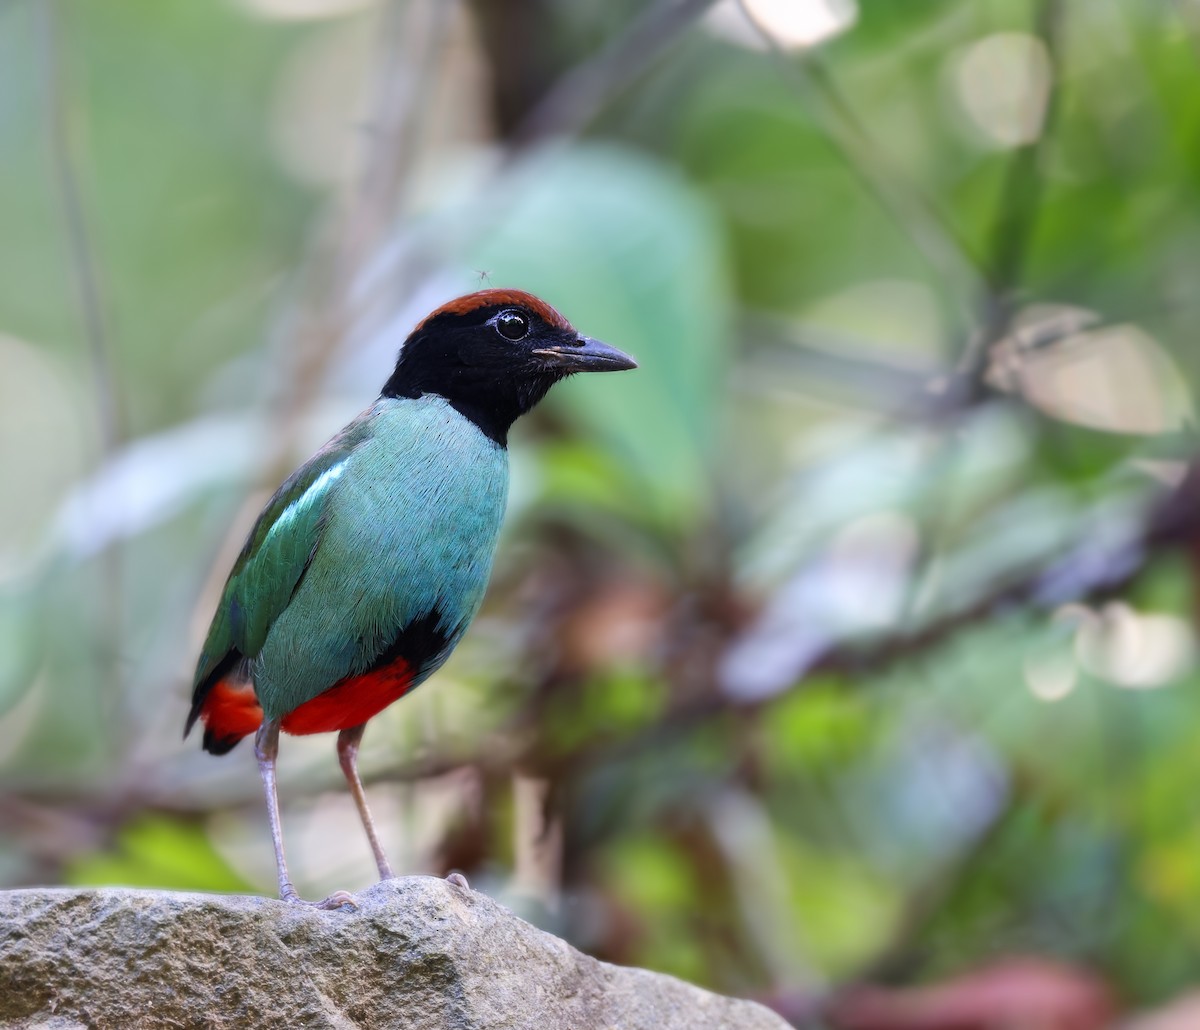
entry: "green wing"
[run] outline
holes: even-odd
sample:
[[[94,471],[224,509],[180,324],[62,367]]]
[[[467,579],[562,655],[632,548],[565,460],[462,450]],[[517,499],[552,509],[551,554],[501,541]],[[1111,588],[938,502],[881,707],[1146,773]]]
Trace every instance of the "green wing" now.
[[[185,733],[195,723],[207,692],[237,663],[255,657],[262,648],[273,623],[288,605],[322,540],[327,502],[359,436],[354,423],[290,476],[269,501],[254,526],[228,578],[198,662],[193,684],[193,699]]]
[[[417,684],[436,669],[454,647],[479,607],[487,583],[507,493],[507,454],[439,397],[379,401],[296,473],[269,502],[229,577],[197,668],[192,709],[193,722],[213,686],[232,673],[240,680],[253,680],[256,697],[267,719],[287,714],[347,676],[366,672],[383,654],[405,660]]]

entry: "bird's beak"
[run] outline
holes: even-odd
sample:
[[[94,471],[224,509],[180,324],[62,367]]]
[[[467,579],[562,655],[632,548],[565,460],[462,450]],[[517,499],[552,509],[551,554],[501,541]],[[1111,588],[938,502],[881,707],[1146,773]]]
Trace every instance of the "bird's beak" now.
[[[635,360],[621,351],[595,339],[580,337],[572,342],[536,349],[532,353],[546,360],[547,364],[567,373],[626,370],[638,367]]]

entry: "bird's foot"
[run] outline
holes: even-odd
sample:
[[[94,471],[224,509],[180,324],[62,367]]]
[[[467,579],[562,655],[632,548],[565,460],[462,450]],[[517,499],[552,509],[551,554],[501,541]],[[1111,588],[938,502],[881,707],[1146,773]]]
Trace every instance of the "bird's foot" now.
[[[319,901],[309,901],[301,898],[292,885],[289,883],[281,888],[281,899],[286,903],[305,906],[321,910],[335,910],[347,906],[357,910],[359,906],[354,895],[344,890],[335,891],[327,897]]]
[[[469,884],[465,876],[461,872],[455,871],[447,875],[446,880],[449,884],[466,890],[470,890]]]

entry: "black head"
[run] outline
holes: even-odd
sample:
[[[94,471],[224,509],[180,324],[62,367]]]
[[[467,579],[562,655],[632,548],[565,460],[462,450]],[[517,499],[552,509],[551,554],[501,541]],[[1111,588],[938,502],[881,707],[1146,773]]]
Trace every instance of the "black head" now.
[[[466,295],[439,307],[422,321],[407,338],[392,374],[381,392],[384,397],[418,397],[426,393],[440,395],[502,446],[513,421],[536,405],[556,381],[576,372],[621,370],[637,367],[630,357],[604,343],[580,336],[559,312],[527,292],[507,289],[489,289]]]

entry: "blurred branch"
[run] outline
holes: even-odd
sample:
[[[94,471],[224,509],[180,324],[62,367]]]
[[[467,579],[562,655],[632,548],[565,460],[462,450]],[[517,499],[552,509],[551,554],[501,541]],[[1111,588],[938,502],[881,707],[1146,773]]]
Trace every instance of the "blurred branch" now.
[[[1076,537],[1082,542],[1066,556],[1029,566],[983,589],[976,598],[945,610],[912,632],[900,626],[865,643],[858,640],[836,642],[814,656],[794,675],[795,689],[801,689],[804,680],[823,673],[856,677],[880,672],[900,662],[922,658],[962,630],[1008,612],[1031,610],[1047,612],[1067,603],[1093,601],[1117,595],[1139,576],[1152,554],[1181,550],[1200,568],[1200,460],[1196,460],[1179,486],[1162,496],[1124,538],[1107,540],[1082,518]],[[674,708],[656,724],[626,738],[594,738],[574,758],[594,767],[656,751],[702,723],[721,719],[743,711],[754,711],[777,696],[742,699],[714,690]]]
[[[48,134],[59,202],[68,238],[76,289],[91,363],[98,410],[103,456],[109,457],[119,444],[122,436],[120,399],[106,323],[105,310],[77,169],[78,161],[63,83],[65,68],[62,38],[56,0],[43,0],[41,6]]]
[[[1008,331],[1012,314],[1011,295],[1019,276],[1040,204],[1043,183],[1037,166],[1057,108],[1057,85],[1062,17],[1061,0],[1044,0],[1039,6],[1035,30],[1047,48],[1053,73],[1039,138],[1017,150],[1006,172],[993,225],[988,263],[984,265],[933,201],[903,175],[866,130],[828,72],[814,56],[793,59],[743,1],[738,0],[744,16],[766,44],[783,73],[789,78],[853,173],[909,237],[960,297],[967,297],[968,319],[977,320],[968,310],[977,303],[983,311],[982,323],[962,351],[956,373],[943,393],[944,406],[950,410],[983,398],[982,379],[991,345]]]
[[[436,80],[436,68],[443,55],[455,4],[447,0],[389,0],[380,16],[373,90],[366,129],[369,135],[356,191],[349,199],[334,197],[324,223],[314,234],[293,286],[293,295],[276,322],[275,335],[286,342],[276,349],[279,371],[272,381],[280,386],[271,400],[273,415],[268,447],[270,456],[263,462],[261,482],[274,487],[292,470],[299,424],[317,397],[322,376],[354,319],[353,289],[358,276],[392,226],[414,167],[414,148],[430,107],[428,84]],[[191,622],[198,637],[215,605],[229,568],[265,498],[251,492],[228,528],[209,576],[196,599]],[[404,269],[391,269],[393,281],[404,282]],[[410,59],[396,59],[408,47]]]
[[[288,322],[284,387],[275,402],[280,422],[276,435],[280,457],[271,477],[276,480],[291,468],[290,450],[297,418],[311,405],[324,370],[355,320],[354,283],[379,246],[391,231],[415,165],[415,144],[430,105],[430,84],[435,82],[456,4],[439,0],[390,0],[381,11],[372,91],[365,130],[367,140],[356,187],[348,197],[333,197],[331,213],[310,246]],[[403,270],[392,269],[393,279],[403,280]]]
[[[816,333],[764,316],[752,316],[740,336],[750,341],[740,367],[733,370],[741,380],[775,390],[793,383],[799,389],[839,401],[853,403],[885,416],[904,419],[926,417],[932,400],[930,385],[944,370],[932,365],[909,365],[875,356],[869,343],[838,334]]]
[[[1040,130],[1035,140],[1017,149],[1007,167],[995,213],[989,246],[988,287],[981,296],[982,311],[981,324],[964,346],[954,373],[945,380],[937,408],[949,415],[976,407],[989,393],[985,380],[994,346],[1011,331],[1015,312],[1014,297],[1041,203],[1043,184],[1038,165],[1057,108],[1061,14],[1061,0],[1040,0],[1035,30],[1046,46],[1051,72]],[[909,623],[928,581],[929,573],[945,533],[948,511],[940,507],[918,537],[918,552],[902,609],[901,624]],[[952,433],[939,436],[924,476],[946,480],[960,453],[960,436]]]
[[[981,592],[976,599],[948,610],[914,631],[888,634],[867,645],[853,644],[834,646],[813,661],[801,675],[825,672],[859,673],[884,667],[900,660],[918,656],[936,647],[962,628],[998,614],[1028,608],[1045,611],[1067,603],[1108,597],[1128,586],[1144,568],[1148,555],[1154,550],[1174,548],[1191,540],[1191,534],[1200,534],[1200,505],[1184,514],[1191,502],[1187,498],[1200,499],[1200,466],[1196,465],[1184,484],[1151,507],[1142,524],[1123,539],[1107,542],[1090,528],[1086,519],[1082,519],[1077,537],[1083,542],[1066,556],[1028,567]]]
[[[864,128],[830,76],[815,57],[791,58],[768,28],[759,21],[743,0],[738,3],[746,20],[760,36],[785,77],[791,82],[804,102],[815,115],[827,137],[868,193],[889,213],[933,267],[952,288],[951,292],[959,301],[967,320],[977,299],[987,295],[988,287],[985,270],[966,242],[932,200],[902,174]]]
[[[236,795],[225,794],[215,806],[211,797],[181,795],[178,783],[164,777],[162,767],[147,765],[123,777],[121,788],[114,790],[110,784],[97,784],[93,793],[73,784],[63,786],[36,782],[9,784],[0,793],[0,823],[10,837],[23,842],[23,849],[42,865],[58,866],[81,852],[104,847],[110,836],[138,816],[159,815],[177,819],[200,819],[217,809],[226,812],[259,812],[262,803],[259,785],[253,776],[244,777]],[[435,780],[470,767],[484,775],[507,776],[516,762],[509,748],[481,748],[478,756],[429,755],[363,776],[367,783],[389,782],[407,784]],[[333,768],[309,785],[310,790],[339,789],[342,781]]]
[[[725,864],[746,937],[753,945],[769,978],[771,989],[798,989],[806,994],[814,994],[823,982],[812,956],[811,929],[792,920],[780,920],[776,914],[788,908],[790,889],[786,867],[776,830],[761,798],[754,792],[729,784],[722,790],[706,797],[701,809],[708,825],[708,830]]]
[[[1049,60],[1050,78],[1040,130],[1035,140],[1017,149],[1007,169],[993,226],[989,273],[994,293],[1002,294],[1014,287],[1018,281],[1041,204],[1044,182],[1039,165],[1056,122],[1060,96],[1061,44],[1063,25],[1062,0],[1041,0],[1033,31],[1045,46]]]
[[[625,30],[596,56],[575,66],[560,78],[551,89],[526,116],[512,135],[514,150],[553,136],[575,134],[590,122],[609,100],[649,67],[652,63],[678,36],[710,7],[716,0],[658,0],[641,13]]]
[[[44,82],[48,132],[58,200],[66,230],[76,291],[92,373],[91,379],[96,403],[102,461],[112,458],[122,442],[122,404],[107,326],[104,302],[78,172],[78,156],[63,80],[66,74],[63,41],[56,0],[44,0],[39,8],[42,25]],[[98,605],[98,643],[94,645],[104,684],[105,713],[121,703],[119,656],[122,643],[122,568],[119,548],[108,547],[100,562],[104,602]]]
[[[359,179],[359,187],[343,226],[338,258],[338,290],[345,305],[356,276],[391,229],[400,210],[413,172],[421,132],[434,104],[430,103],[430,85],[436,82],[457,4],[454,0],[427,0],[415,3],[404,0],[390,0],[384,8],[377,45],[374,94],[365,130],[369,141]],[[411,59],[396,60],[408,48]]]
[[[1040,209],[1045,182],[1038,166],[1054,125],[1059,104],[1060,57],[1063,17],[1061,0],[1042,0],[1038,7],[1034,32],[1045,44],[1050,66],[1050,78],[1040,130],[1036,139],[1017,149],[1008,165],[1001,188],[990,237],[988,270],[989,288],[985,294],[982,327],[966,345],[960,360],[954,402],[969,405],[984,395],[983,380],[992,346],[1009,332],[1014,312],[1014,299]]]
[[[1014,814],[1020,810],[1018,803],[1021,786],[1018,781],[988,823],[970,839],[949,865],[938,868],[908,899],[901,912],[891,937],[876,955],[845,981],[842,987],[890,980],[903,974],[916,960],[915,949],[922,933],[955,898],[961,886],[981,864],[987,861]]]

